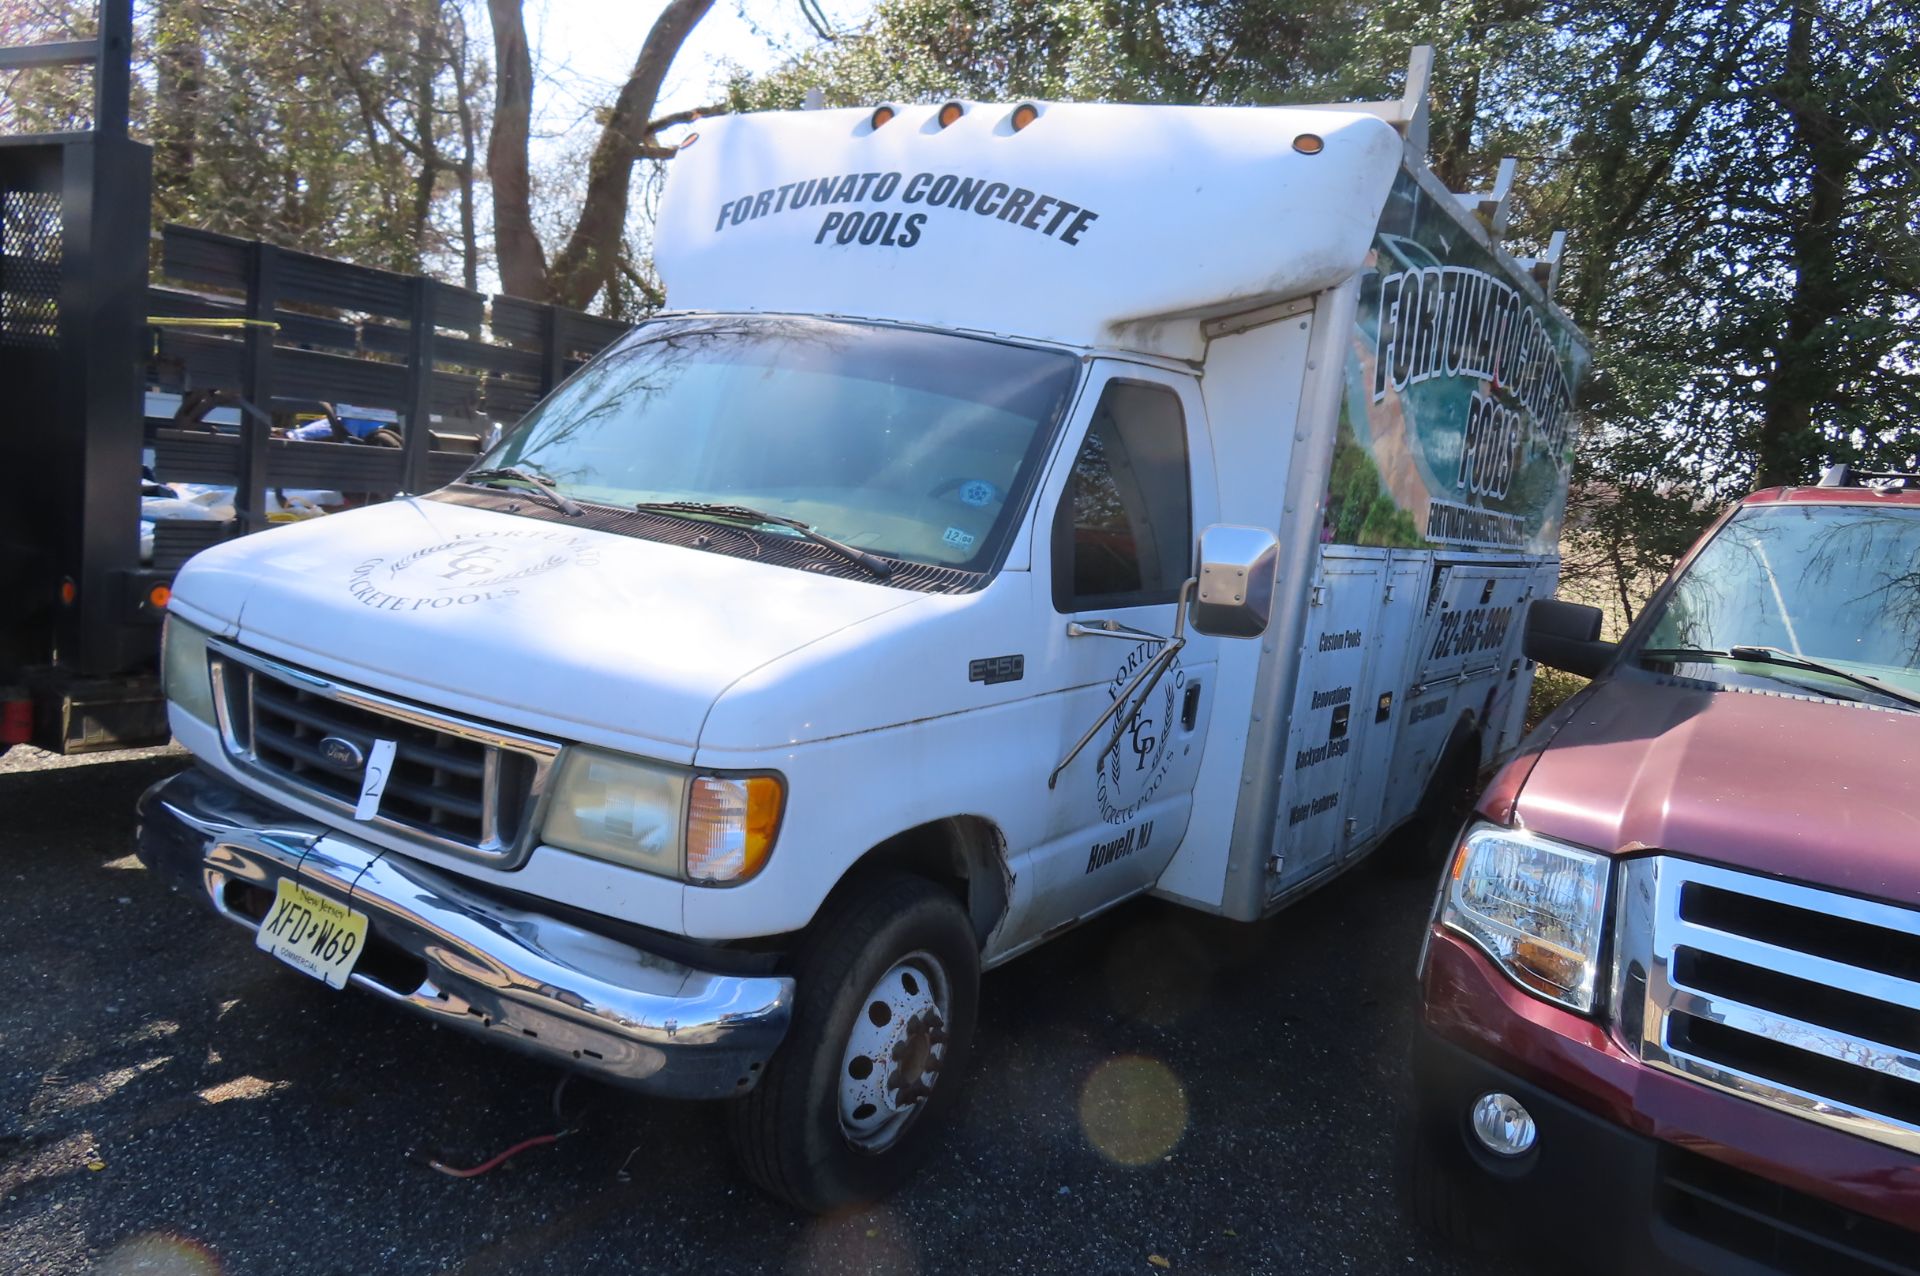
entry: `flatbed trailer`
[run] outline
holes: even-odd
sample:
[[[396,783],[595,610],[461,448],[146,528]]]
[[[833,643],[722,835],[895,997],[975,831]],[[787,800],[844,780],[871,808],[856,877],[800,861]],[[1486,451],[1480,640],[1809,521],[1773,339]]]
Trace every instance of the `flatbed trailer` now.
[[[0,508],[0,752],[18,743],[70,754],[166,742],[169,732],[157,675],[160,630],[175,573],[200,548],[265,528],[284,517],[275,492],[325,489],[356,505],[440,486],[469,466],[478,451],[628,325],[545,303],[475,291],[184,225],[151,226],[151,148],[129,135],[131,0],[106,0],[93,38],[0,48],[0,70],[89,65],[95,73],[93,127],[75,132],[0,136],[0,384],[7,387],[0,429],[9,480]],[[231,519],[157,519],[143,533],[141,492],[147,481],[231,489]],[[335,419],[347,403],[395,417],[388,445],[289,438],[288,429],[305,418]]]

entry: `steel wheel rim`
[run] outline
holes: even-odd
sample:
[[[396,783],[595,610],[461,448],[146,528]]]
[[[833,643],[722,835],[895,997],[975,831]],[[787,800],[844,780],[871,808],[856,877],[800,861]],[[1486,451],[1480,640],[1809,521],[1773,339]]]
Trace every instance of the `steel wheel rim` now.
[[[840,1063],[837,1112],[843,1137],[856,1149],[877,1154],[893,1145],[922,1110],[939,1077],[948,1053],[947,1029],[951,1005],[951,985],[942,963],[928,952],[917,951],[896,960],[868,992],[859,1005]]]

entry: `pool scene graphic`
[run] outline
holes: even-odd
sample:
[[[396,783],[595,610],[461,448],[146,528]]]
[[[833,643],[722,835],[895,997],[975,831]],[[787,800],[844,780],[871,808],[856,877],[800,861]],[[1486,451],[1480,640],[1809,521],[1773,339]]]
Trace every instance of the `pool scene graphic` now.
[[[1555,552],[1574,441],[1574,390],[1586,368],[1587,354],[1563,319],[1513,286],[1487,251],[1405,173],[1389,199],[1362,284],[1354,340],[1348,360],[1325,535],[1332,542],[1387,547]]]

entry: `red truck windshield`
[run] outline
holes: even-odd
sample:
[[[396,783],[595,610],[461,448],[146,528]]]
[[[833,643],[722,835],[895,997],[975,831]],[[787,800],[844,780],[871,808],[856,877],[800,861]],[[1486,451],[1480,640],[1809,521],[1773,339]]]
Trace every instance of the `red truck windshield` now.
[[[1689,565],[1655,617],[1641,655],[1673,659],[1696,655],[1723,669],[1737,664],[1742,673],[1790,683],[1840,698],[1882,700],[1871,688],[1794,664],[1793,658],[1832,666],[1913,696],[1920,693],[1920,507],[1866,504],[1779,504],[1754,506],[1737,512]]]

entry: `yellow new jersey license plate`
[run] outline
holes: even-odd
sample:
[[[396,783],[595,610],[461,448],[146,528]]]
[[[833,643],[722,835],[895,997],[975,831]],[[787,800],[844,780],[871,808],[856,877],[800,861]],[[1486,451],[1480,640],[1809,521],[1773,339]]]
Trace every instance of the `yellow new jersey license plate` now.
[[[256,945],[290,965],[338,989],[343,988],[366,942],[367,915],[301,886],[286,877],[279,881],[275,901],[257,932]]]

